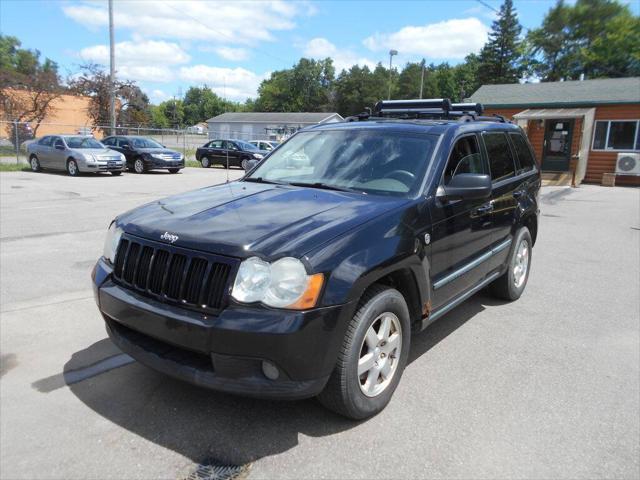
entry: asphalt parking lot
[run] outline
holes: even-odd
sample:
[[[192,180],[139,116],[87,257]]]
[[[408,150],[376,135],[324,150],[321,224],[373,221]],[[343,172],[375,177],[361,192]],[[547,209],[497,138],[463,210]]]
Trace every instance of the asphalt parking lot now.
[[[240,466],[248,478],[639,478],[640,472],[640,189],[584,186],[577,189],[548,187],[542,191],[542,214],[528,287],[521,300],[508,305],[480,293],[413,339],[410,362],[392,402],[381,414],[365,422],[348,421],[323,409],[314,400],[282,403],[246,399],[211,392],[175,381],[128,360],[109,341],[91,294],[90,271],[101,250],[107,225],[116,214],[159,197],[225,181],[225,170],[187,168],[178,175],[164,174],[70,177],[59,174],[20,172],[0,173],[0,358],[0,477],[5,478],[184,478],[201,464]],[[231,179],[241,175],[241,170],[232,170]]]

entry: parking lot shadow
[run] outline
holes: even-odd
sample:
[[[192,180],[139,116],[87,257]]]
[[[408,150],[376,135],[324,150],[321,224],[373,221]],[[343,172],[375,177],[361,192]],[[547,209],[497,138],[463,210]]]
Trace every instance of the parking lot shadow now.
[[[358,422],[348,420],[325,409],[314,399],[292,402],[277,402],[246,398],[214,392],[172,379],[135,362],[122,362],[117,367],[78,382],[69,381],[79,369],[84,369],[112,358],[123,357],[109,339],[105,339],[73,354],[65,365],[62,377],[70,389],[83,403],[108,420],[150,441],[179,453],[197,462],[212,458],[224,464],[241,465],[264,457],[281,453],[297,446],[299,434],[314,437],[331,435],[355,427]],[[409,361],[414,361],[482,310],[491,300],[481,294],[474,297],[413,338],[412,351]]]

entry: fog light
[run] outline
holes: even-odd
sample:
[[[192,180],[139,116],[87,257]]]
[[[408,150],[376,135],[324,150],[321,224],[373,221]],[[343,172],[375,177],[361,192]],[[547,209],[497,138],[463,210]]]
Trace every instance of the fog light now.
[[[262,360],[262,369],[263,373],[268,379],[273,380],[277,380],[279,376],[279,371],[277,367],[275,365],[268,361],[264,360],[263,362]]]

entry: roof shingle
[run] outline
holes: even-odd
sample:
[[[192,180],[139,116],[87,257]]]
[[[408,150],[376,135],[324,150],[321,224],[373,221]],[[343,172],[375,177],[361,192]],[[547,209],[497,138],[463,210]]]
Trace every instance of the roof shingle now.
[[[523,84],[512,84],[482,85],[468,100],[475,103],[481,103],[488,107],[523,106],[546,106],[631,103],[640,103],[640,77],[628,77],[630,78],[599,79],[579,81],[547,82]]]
[[[343,120],[339,114],[330,112],[227,112],[207,120],[208,123],[223,123],[232,122],[255,123],[288,123],[315,124],[337,115],[338,120]]]

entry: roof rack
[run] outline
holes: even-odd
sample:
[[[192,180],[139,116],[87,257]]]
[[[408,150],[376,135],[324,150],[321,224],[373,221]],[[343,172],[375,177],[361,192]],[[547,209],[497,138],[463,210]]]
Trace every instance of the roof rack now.
[[[498,115],[490,116],[482,116],[484,112],[484,106],[479,103],[452,103],[450,99],[441,98],[438,99],[382,100],[376,103],[372,113],[369,109],[357,115],[346,118],[345,121],[365,121],[371,117],[380,118],[415,119],[439,119],[456,120],[460,122],[479,121],[494,121],[507,123],[504,117]]]

